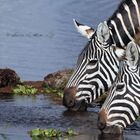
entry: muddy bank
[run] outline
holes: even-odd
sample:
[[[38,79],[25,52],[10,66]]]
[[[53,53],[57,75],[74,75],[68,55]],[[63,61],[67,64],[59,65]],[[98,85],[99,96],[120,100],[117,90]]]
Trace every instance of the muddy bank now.
[[[4,86],[1,86],[0,89],[0,93],[13,93],[13,89],[18,85],[28,86],[32,86],[33,88],[37,89],[37,93],[46,93],[46,89],[54,89],[59,92],[61,89],[61,95],[69,79],[73,72],[73,69],[68,69],[57,71],[53,73],[51,73],[46,76],[43,77],[45,78],[41,81],[22,81],[20,77],[18,76],[14,70],[8,69],[3,69],[3,71],[7,71],[3,74],[0,70],[1,79],[2,79],[1,77],[4,77],[3,84]],[[105,94],[96,100],[95,102],[100,103],[102,104],[106,98],[107,94],[105,92]],[[50,90],[50,92],[53,92],[55,90]],[[4,83],[8,83],[6,84],[4,85]],[[62,98],[62,95],[61,96]]]
[[[70,69],[63,70],[48,74],[47,76],[44,76],[44,79],[40,81],[22,81],[21,79],[14,70],[10,69],[0,69],[0,93],[10,93],[14,92],[12,91],[15,86],[16,88],[16,85],[28,85],[33,87],[37,89],[39,93],[43,93],[46,86],[47,87],[54,88],[63,90],[64,89],[67,82],[73,71],[74,70]]]

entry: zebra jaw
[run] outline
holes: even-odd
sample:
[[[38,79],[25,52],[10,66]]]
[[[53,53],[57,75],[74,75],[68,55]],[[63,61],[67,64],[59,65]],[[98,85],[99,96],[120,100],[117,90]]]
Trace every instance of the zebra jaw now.
[[[94,29],[86,25],[82,24],[78,22],[74,19],[73,20],[75,27],[80,34],[85,37],[89,39],[90,40],[95,31],[94,30]]]

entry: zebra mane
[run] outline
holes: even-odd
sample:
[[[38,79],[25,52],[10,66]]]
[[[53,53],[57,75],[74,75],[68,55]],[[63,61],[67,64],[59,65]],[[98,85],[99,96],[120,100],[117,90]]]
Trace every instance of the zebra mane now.
[[[108,22],[111,22],[109,21],[113,19],[116,18],[116,13],[122,12],[123,10],[123,5],[126,4],[130,4],[131,2],[131,0],[122,0],[122,1],[118,6],[117,8],[112,15],[108,20]]]
[[[112,16],[109,17],[107,21],[107,25],[108,25],[111,31],[111,34],[115,44],[119,47],[124,48],[130,41],[134,41],[135,34],[138,32],[138,28],[136,28],[140,26],[140,20],[139,22],[140,14],[140,1],[136,0],[122,0],[118,7],[112,15]]]

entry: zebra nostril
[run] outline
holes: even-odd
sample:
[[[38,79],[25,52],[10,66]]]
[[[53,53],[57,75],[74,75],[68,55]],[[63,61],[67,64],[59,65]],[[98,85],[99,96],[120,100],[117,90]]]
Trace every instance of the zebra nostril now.
[[[69,100],[67,104],[71,107],[74,106],[74,100],[70,99],[72,100]]]
[[[73,99],[68,97],[69,96],[64,95],[63,100],[63,105],[67,107],[72,107],[74,104],[74,100]]]

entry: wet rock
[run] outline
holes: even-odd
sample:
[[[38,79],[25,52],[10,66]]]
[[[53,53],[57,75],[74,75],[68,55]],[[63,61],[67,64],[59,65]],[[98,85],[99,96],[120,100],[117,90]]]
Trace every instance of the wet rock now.
[[[13,86],[17,85],[20,81],[20,78],[14,70],[10,69],[6,68],[8,69],[0,69],[0,87]]]
[[[50,87],[53,88],[64,89],[69,79],[73,72],[73,69],[67,69],[65,70],[59,71],[49,74],[48,75],[44,77],[44,84],[45,84]]]

